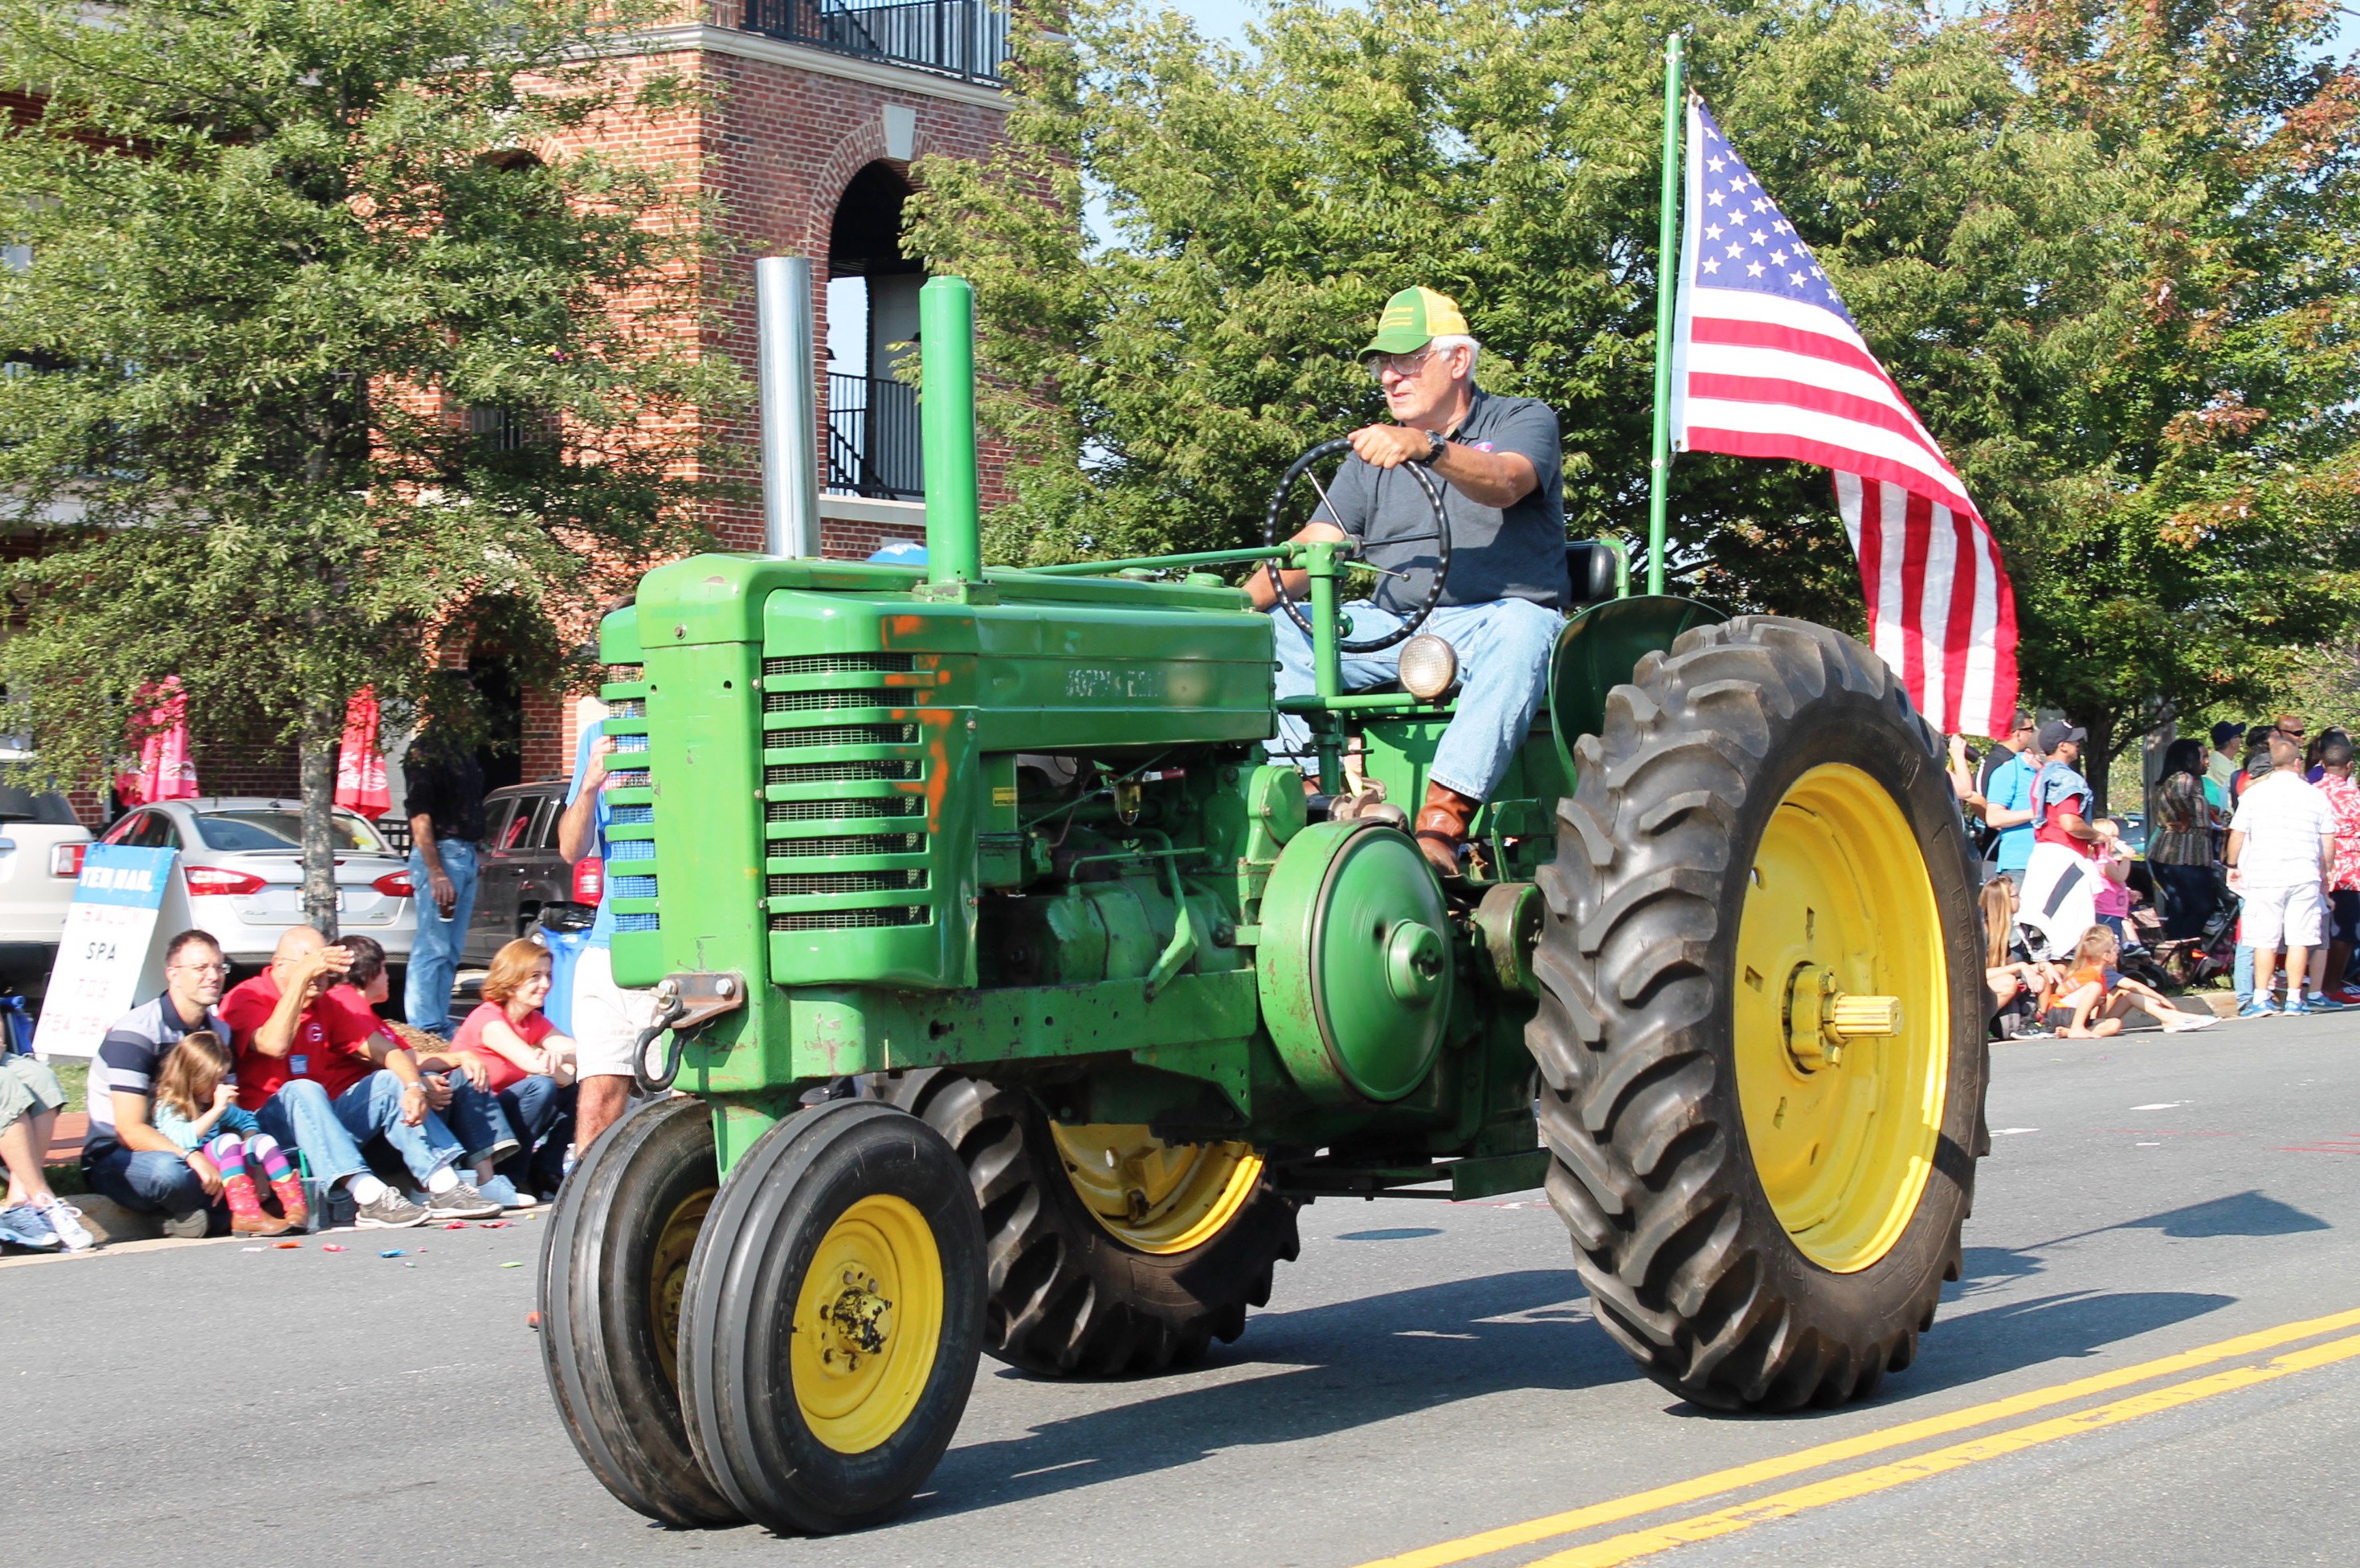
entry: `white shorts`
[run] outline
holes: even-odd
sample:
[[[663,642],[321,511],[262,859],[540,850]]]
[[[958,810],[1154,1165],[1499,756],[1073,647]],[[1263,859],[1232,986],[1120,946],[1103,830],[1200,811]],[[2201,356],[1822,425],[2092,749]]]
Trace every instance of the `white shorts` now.
[[[2256,948],[2276,949],[2281,943],[2315,948],[2324,938],[2324,899],[2318,883],[2306,883],[2289,886],[2244,888],[2240,941]]]
[[[583,948],[575,961],[572,1020],[577,1048],[577,1076],[632,1076],[632,1050],[639,1034],[655,1015],[653,991],[623,989],[613,981],[610,949],[594,946]]]

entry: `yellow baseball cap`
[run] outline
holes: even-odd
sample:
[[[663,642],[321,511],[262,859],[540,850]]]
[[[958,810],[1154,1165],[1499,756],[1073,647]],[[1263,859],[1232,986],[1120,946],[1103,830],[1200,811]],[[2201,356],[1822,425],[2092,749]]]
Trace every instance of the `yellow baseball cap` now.
[[[1390,298],[1381,313],[1377,333],[1361,352],[1361,356],[1404,353],[1423,347],[1436,336],[1469,334],[1469,326],[1458,305],[1450,298],[1430,289],[1419,286],[1403,290]]]

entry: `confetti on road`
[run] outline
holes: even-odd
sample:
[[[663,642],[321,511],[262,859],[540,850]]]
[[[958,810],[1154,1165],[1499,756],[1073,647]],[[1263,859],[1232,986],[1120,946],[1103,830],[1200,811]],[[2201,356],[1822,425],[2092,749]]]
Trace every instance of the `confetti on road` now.
[[[349,1249],[344,1245],[335,1244],[324,1244],[322,1248],[322,1252],[333,1253],[344,1253]]]
[[[245,1246],[241,1251],[251,1253],[257,1253],[267,1249],[260,1245]]]
[[[2131,1107],[2132,1110],[2139,1112],[2158,1111],[2178,1108],[2191,1102],[2172,1102],[2141,1104]]]
[[[449,1231],[466,1229],[466,1222],[454,1220],[444,1224],[439,1228]]]
[[[523,1266],[522,1261],[511,1261],[500,1263],[499,1266],[503,1268],[515,1268]]]
[[[378,1255],[381,1258],[398,1258],[404,1255],[404,1249],[396,1248],[380,1251]]]
[[[541,1325],[541,1313],[536,1310],[528,1312],[526,1316],[526,1323],[529,1329],[538,1332]]]
[[[511,1223],[506,1220],[496,1220],[487,1222],[480,1222],[477,1228],[493,1229],[505,1228]]]
[[[290,1250],[300,1249],[301,1244],[291,1241],[281,1241],[273,1244],[274,1249],[282,1250]]]
[[[2006,1127],[1994,1130],[1993,1135],[2001,1136],[2020,1135],[2037,1132],[2038,1128],[2029,1127]]]

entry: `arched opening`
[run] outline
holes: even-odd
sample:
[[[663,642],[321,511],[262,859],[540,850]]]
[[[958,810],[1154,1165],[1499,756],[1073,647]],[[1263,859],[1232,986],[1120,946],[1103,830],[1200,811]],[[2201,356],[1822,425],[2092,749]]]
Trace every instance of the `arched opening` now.
[[[838,203],[830,232],[828,301],[828,489],[836,492],[894,499],[922,499],[923,480],[915,390],[894,380],[894,371],[918,335],[918,292],[925,279],[922,263],[902,252],[901,236],[904,206],[912,188],[901,165],[879,159],[858,171]]]

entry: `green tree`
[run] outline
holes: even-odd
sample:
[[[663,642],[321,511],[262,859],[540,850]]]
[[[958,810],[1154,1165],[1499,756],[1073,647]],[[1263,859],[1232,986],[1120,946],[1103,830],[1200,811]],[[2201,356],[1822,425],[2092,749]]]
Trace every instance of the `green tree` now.
[[[708,240],[700,204],[664,171],[585,150],[605,119],[676,94],[672,80],[624,70],[602,45],[650,11],[628,0],[158,0],[103,16],[69,0],[0,0],[0,78],[35,104],[0,128],[0,187],[30,263],[0,274],[0,494],[16,526],[43,531],[47,553],[14,569],[27,625],[0,654],[0,676],[60,777],[102,777],[149,684],[178,674],[198,712],[300,751],[308,917],[333,931],[330,827],[333,757],[347,695],[366,685],[396,707],[421,696],[439,646],[495,636],[528,677],[553,675],[597,608],[647,555],[687,548],[699,409],[726,408],[739,392],[730,362],[683,348],[699,316],[694,256]]]
[[[1375,0],[1364,9],[1277,0],[1245,52],[1204,40],[1180,17],[1109,0],[1078,7],[1066,34],[1024,44],[1009,143],[989,162],[928,161],[911,233],[934,265],[977,280],[988,360],[1003,380],[986,412],[1033,461],[993,525],[994,550],[1011,560],[1234,544],[1254,537],[1271,479],[1300,450],[1378,415],[1379,400],[1352,356],[1384,296],[1415,280],[1457,295],[1486,347],[1484,383],[1549,401],[1564,421],[1568,521],[1579,532],[1644,533],[1662,42],[1667,26],[1688,32],[1694,82],[1838,284],[1863,331],[1962,472],[2009,555],[2024,615],[2027,696],[2066,706],[2103,736],[2145,694],[2196,700],[2197,675],[2253,668],[2266,652],[2316,641],[2334,615],[2348,554],[2320,489],[2279,489],[2300,523],[2189,533],[2178,510],[2114,504],[2152,490],[2170,418],[2212,399],[2145,356],[2157,226],[2172,214],[2226,220],[2234,192],[2191,189],[2142,146],[2122,144],[2021,70],[1992,21],[1945,23],[1918,6],[1801,0],[1549,5],[1532,0]],[[1691,589],[1723,603],[1863,627],[1859,587],[1822,470],[1692,455],[1674,469],[1674,552]],[[2322,257],[2351,236],[2332,225],[2312,241]],[[2157,406],[2158,438],[2141,446],[2133,430]],[[2313,221],[2336,210],[2317,190]]]

